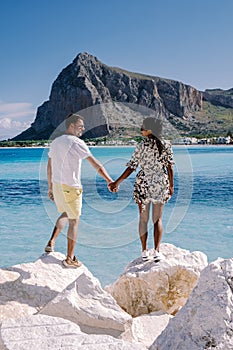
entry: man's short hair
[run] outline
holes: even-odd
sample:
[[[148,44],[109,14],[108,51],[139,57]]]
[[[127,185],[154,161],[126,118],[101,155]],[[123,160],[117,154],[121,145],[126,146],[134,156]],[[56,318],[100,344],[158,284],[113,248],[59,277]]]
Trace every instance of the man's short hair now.
[[[74,123],[74,124],[77,123],[78,120],[82,120],[83,122],[83,117],[80,115],[76,113],[73,113],[69,114],[65,120],[65,125],[67,130],[71,124]]]

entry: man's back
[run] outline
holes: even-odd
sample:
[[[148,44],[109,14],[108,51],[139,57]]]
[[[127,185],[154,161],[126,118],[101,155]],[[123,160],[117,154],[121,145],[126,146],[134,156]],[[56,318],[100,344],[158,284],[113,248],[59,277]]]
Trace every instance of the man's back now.
[[[90,151],[84,141],[77,137],[73,135],[66,134],[57,138],[52,142],[50,147],[49,156],[52,160],[52,182],[55,183],[65,184],[74,187],[80,188],[81,186],[80,176],[81,170],[81,160],[91,155]]]

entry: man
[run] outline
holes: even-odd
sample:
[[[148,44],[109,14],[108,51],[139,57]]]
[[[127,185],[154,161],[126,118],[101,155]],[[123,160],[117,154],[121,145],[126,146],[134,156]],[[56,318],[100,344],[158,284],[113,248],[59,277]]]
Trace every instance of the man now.
[[[76,268],[81,266],[81,262],[77,260],[74,253],[78,232],[78,227],[82,204],[82,187],[80,178],[81,172],[81,167],[82,159],[86,159],[106,181],[108,185],[113,181],[103,166],[91,153],[84,141],[79,138],[85,129],[83,119],[79,114],[70,114],[65,121],[66,130],[65,134],[57,138],[51,143],[47,168],[48,184],[48,195],[50,199],[55,201],[58,211],[62,213],[57,220],[50,239],[44,250],[48,253],[54,251],[54,246],[56,238],[68,222],[67,241],[67,257],[63,262],[63,266]]]

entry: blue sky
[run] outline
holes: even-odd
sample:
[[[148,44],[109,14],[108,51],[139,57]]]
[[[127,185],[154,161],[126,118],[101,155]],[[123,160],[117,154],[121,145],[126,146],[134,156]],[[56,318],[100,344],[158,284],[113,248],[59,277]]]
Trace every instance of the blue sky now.
[[[233,25],[233,0],[92,0],[0,0],[0,36],[1,40],[0,77],[0,140],[12,137],[28,127],[35,118],[37,107],[49,98],[51,85],[63,68],[72,62],[78,53],[85,51],[91,53],[104,63],[111,66],[117,66],[132,71],[173,79],[191,85],[200,90],[211,88],[229,89],[233,87],[233,47],[232,43]]]

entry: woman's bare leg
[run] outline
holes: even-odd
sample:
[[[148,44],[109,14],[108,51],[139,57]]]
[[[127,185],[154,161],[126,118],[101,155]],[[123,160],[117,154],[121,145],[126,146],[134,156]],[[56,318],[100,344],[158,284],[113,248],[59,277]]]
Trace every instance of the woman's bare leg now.
[[[150,203],[147,204],[144,211],[142,211],[142,206],[139,202],[138,207],[139,205],[139,234],[141,242],[142,247],[142,251],[147,250],[147,243],[148,231],[148,227],[149,215]]]
[[[152,214],[152,218],[154,226],[154,249],[158,251],[159,252],[160,243],[162,238],[163,230],[162,217],[164,205],[165,204],[153,204]]]

